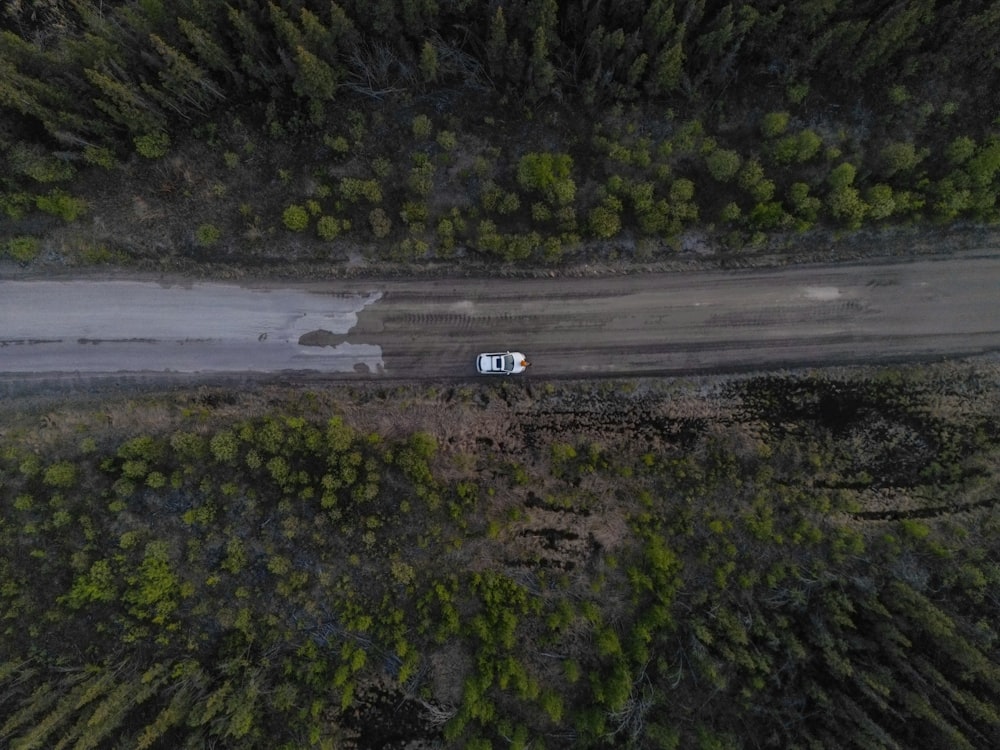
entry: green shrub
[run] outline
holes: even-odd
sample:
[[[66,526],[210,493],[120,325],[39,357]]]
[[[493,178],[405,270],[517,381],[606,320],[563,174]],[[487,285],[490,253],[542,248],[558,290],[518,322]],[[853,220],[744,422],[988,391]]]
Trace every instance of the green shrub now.
[[[457,145],[457,139],[455,134],[451,131],[444,130],[439,132],[436,140],[439,146],[446,151],[452,151]]]
[[[112,169],[116,163],[113,152],[107,148],[87,145],[84,149],[83,154],[84,161],[90,164],[108,169]]]
[[[959,136],[948,145],[945,150],[945,157],[952,165],[959,165],[965,163],[975,152],[976,148],[976,144],[974,140],[967,136]]]
[[[709,172],[713,178],[720,182],[729,182],[735,177],[740,168],[742,160],[736,151],[724,149],[718,149],[707,155],[705,161]]]
[[[370,226],[375,237],[380,239],[388,236],[391,230],[392,224],[391,220],[383,209],[379,208],[375,208],[370,212],[368,217]]]
[[[738,174],[738,185],[744,190],[749,191],[761,181],[765,179],[764,169],[759,160],[753,158],[744,163]]]
[[[324,240],[329,241],[333,240],[340,234],[343,227],[342,222],[335,217],[324,215],[317,222],[316,232],[319,237]]]
[[[56,488],[67,489],[73,486],[76,481],[76,468],[74,464],[68,461],[63,461],[51,465],[44,471],[43,482],[47,485]]]
[[[857,189],[849,185],[844,185],[831,191],[828,197],[828,204],[832,215],[850,228],[855,229],[860,227],[868,207],[863,202]]]
[[[877,184],[868,189],[865,194],[865,199],[868,206],[868,216],[875,220],[887,218],[894,213],[896,206],[891,186],[881,184]]]
[[[418,195],[426,197],[433,191],[433,178],[435,169],[433,164],[425,158],[418,161],[410,171],[407,183],[409,188]]]
[[[974,185],[984,187],[989,185],[1000,171],[1000,141],[994,135],[988,143],[981,147],[973,157],[966,163],[966,170]]]
[[[431,42],[425,40],[420,52],[420,68],[423,79],[427,82],[433,82],[437,80],[438,74],[438,59],[437,50]]]
[[[684,178],[679,178],[671,186],[669,194],[670,201],[676,203],[691,201],[694,196],[695,188],[694,184],[691,180]]]
[[[196,238],[199,245],[206,248],[215,245],[221,237],[221,230],[213,224],[206,223],[199,226],[196,231]]]
[[[738,204],[734,202],[728,202],[722,209],[720,213],[720,220],[727,223],[735,223],[741,218],[742,212]]]
[[[919,153],[912,142],[893,142],[885,146],[880,153],[880,163],[884,174],[888,177],[898,173],[911,171],[922,159],[925,154]]]
[[[898,84],[890,87],[888,91],[888,97],[891,104],[897,107],[899,107],[905,104],[911,99],[911,95],[904,85]]]
[[[818,154],[822,145],[822,139],[814,131],[807,129],[793,135],[788,135],[781,138],[776,142],[773,153],[775,161],[782,164],[801,163],[809,160]]]
[[[788,112],[772,112],[764,115],[760,126],[762,135],[766,138],[774,138],[784,133],[787,129],[789,122],[790,116]]]
[[[833,190],[838,190],[852,185],[856,175],[856,168],[852,163],[844,162],[832,169],[827,178],[827,182]]]
[[[796,182],[790,186],[788,194],[788,200],[796,215],[802,219],[810,223],[816,220],[821,207],[821,202],[819,198],[809,195],[809,185],[802,182]]]
[[[52,154],[47,152],[40,147],[17,143],[9,149],[7,155],[8,169],[18,174],[24,175],[37,182],[44,183],[58,182],[68,180],[75,175],[76,171],[71,163]]]
[[[552,203],[558,205],[567,205],[574,200],[576,187],[571,175],[573,165],[572,158],[566,154],[540,153],[530,153],[520,158],[517,174],[518,182],[522,188],[539,192]]]
[[[389,177],[393,170],[393,162],[389,159],[381,156],[373,159],[371,166],[373,172],[379,180],[384,180]]]
[[[291,231],[299,232],[303,231],[308,227],[309,221],[309,215],[306,209],[302,206],[296,204],[292,204],[285,209],[282,217],[284,225]]]
[[[79,251],[79,257],[82,262],[87,265],[95,265],[117,263],[124,263],[127,259],[124,253],[120,251],[112,250],[103,244],[94,244],[86,243]]]
[[[431,120],[425,115],[421,114],[414,117],[412,121],[412,132],[415,138],[419,140],[425,140],[430,137],[432,130],[432,125]]]
[[[786,88],[786,95],[790,102],[794,104],[800,104],[808,94],[810,89],[808,82],[797,82],[789,84]]]
[[[161,132],[134,137],[134,144],[138,153],[145,158],[150,159],[157,159],[163,157],[167,152],[170,146],[170,139],[168,134]]]
[[[520,199],[517,193],[513,191],[504,192],[497,204],[496,209],[497,213],[501,215],[508,215],[517,211],[520,207]]]
[[[341,180],[339,188],[341,196],[350,202],[354,203],[363,198],[371,203],[380,203],[383,196],[378,182],[373,179],[364,180],[356,178],[346,177]]]
[[[970,208],[972,195],[970,190],[958,186],[951,177],[945,177],[937,183],[934,189],[937,198],[932,206],[936,218],[945,221],[951,221]]]
[[[775,191],[774,182],[766,178],[763,167],[759,161],[755,158],[747,161],[741,169],[738,175],[738,183],[741,188],[747,191],[757,203],[770,201]]]
[[[332,150],[336,154],[342,156],[348,154],[350,151],[350,142],[342,135],[332,136],[328,134],[323,137],[323,144]]]
[[[455,243],[455,227],[453,221],[447,218],[442,218],[438,223],[437,228],[437,232],[440,248],[446,251],[453,250]]]
[[[429,244],[423,240],[411,237],[405,237],[399,244],[393,254],[393,258],[404,260],[419,260],[424,258],[427,254],[430,248]]]
[[[406,201],[403,205],[402,209],[400,213],[400,217],[407,226],[424,225],[428,218],[428,209],[425,203],[418,201]]]
[[[38,209],[62,219],[67,222],[71,222],[77,219],[86,209],[86,203],[81,199],[75,198],[62,191],[52,190],[49,194],[36,196],[35,202]]]
[[[543,202],[537,202],[532,204],[531,211],[532,220],[536,222],[542,222],[549,221],[553,218],[553,214],[551,208]]]
[[[770,201],[757,204],[751,211],[749,215],[750,222],[755,228],[765,230],[774,229],[786,226],[789,222],[789,218],[784,209],[780,201]]]
[[[0,211],[11,219],[19,219],[23,217],[26,209],[35,203],[35,199],[32,195],[23,192],[19,193],[0,193]]]
[[[588,214],[588,225],[593,235],[601,239],[608,239],[618,234],[621,229],[621,220],[618,212],[621,208],[621,203],[617,199],[611,198],[605,200],[602,204],[595,207]]]
[[[34,260],[38,256],[40,244],[37,238],[26,236],[20,236],[7,241],[3,247],[3,253],[18,263],[28,263]]]

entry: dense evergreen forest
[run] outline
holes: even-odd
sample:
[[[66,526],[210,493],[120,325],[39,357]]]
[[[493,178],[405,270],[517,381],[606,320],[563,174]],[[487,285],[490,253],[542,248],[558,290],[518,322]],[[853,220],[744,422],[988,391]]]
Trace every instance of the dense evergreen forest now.
[[[5,405],[0,450],[0,745],[11,748],[401,748],[420,739],[432,747],[493,748],[996,748],[1000,742],[1000,429],[1000,370],[953,365],[917,370],[852,371],[717,381],[624,382],[537,388],[510,383],[444,388],[354,386],[314,391],[263,384],[95,399],[75,405],[29,395],[20,409]]]
[[[557,264],[589,246],[643,259],[676,251],[693,234],[734,253],[810,229],[924,223],[997,222],[1000,166],[1000,2],[985,0],[731,0],[508,0],[175,0],[11,0],[0,11],[0,208],[4,216],[0,252],[21,264],[48,258],[82,264],[175,258],[240,262],[342,259],[351,247],[376,259],[522,261]]]

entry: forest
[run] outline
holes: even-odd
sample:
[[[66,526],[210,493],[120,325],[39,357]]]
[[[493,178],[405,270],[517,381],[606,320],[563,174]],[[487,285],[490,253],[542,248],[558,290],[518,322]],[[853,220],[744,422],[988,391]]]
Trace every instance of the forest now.
[[[985,361],[682,379],[423,384],[355,380],[332,387],[265,377],[184,383],[120,378],[79,388],[0,377],[0,747],[27,748],[462,748],[617,748],[689,750],[1000,747],[1000,369]],[[0,6],[0,275],[146,271],[229,278],[258,274],[314,280],[430,268],[447,273],[556,273],[593,258],[640,265],[695,254],[735,263],[758,256],[786,261],[820,245],[831,261],[851,251],[851,237],[940,238],[997,226],[1000,212],[1000,0],[170,0],[8,0]]]
[[[336,270],[352,255],[376,262],[561,265],[595,253],[631,261],[663,258],[696,244],[730,255],[805,244],[818,232],[849,233],[863,227],[996,225],[1000,166],[1000,2],[911,0],[676,0],[480,1],[466,0],[128,0],[13,0],[0,9],[0,257],[19,265],[263,268],[274,273],[300,262]]]
[[[414,745],[473,748],[992,748],[1000,741],[999,436],[1000,370],[992,365],[958,363],[926,367],[846,370],[687,380],[389,387],[372,382],[319,390],[264,381],[65,398],[21,392],[17,405],[5,400],[0,459],[0,744],[13,748],[402,748]]]

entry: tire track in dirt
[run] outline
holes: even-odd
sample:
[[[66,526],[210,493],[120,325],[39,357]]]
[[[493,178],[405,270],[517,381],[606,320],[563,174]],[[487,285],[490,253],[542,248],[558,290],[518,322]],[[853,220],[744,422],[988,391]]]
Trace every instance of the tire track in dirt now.
[[[936,518],[1000,506],[1000,498],[989,498],[971,503],[959,503],[911,509],[889,509],[874,511],[859,511],[850,514],[853,519],[868,521],[914,520]]]

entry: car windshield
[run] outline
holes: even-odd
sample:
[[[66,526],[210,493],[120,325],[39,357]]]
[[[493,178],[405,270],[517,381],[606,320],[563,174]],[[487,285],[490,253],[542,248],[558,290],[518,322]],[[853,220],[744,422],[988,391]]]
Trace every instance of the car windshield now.
[[[514,368],[514,358],[512,354],[507,354],[502,357],[502,365],[501,369],[508,371],[512,371]]]

